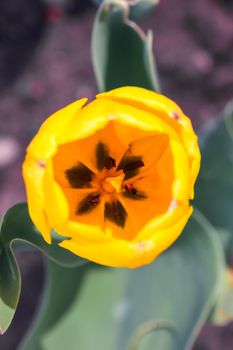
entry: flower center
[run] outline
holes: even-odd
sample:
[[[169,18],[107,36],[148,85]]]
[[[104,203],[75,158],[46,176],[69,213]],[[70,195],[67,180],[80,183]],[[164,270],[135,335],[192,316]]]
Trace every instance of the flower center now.
[[[117,226],[124,227],[127,217],[127,213],[120,200],[120,196],[137,200],[146,198],[145,194],[138,191],[133,183],[129,182],[132,179],[132,182],[137,182],[133,180],[141,168],[145,166],[140,156],[123,156],[123,157],[117,166],[116,160],[110,155],[107,146],[101,142],[99,142],[96,147],[96,164],[98,172],[94,173],[87,167],[81,163],[65,171],[66,176],[71,188],[90,188],[91,193],[86,194],[79,203],[76,211],[76,215],[82,215],[91,211],[97,207],[103,199],[105,201],[104,208],[104,215],[105,219],[114,222]]]
[[[111,193],[120,193],[122,190],[122,183],[125,176],[123,172],[117,176],[107,177],[102,182],[102,188],[104,192]]]
[[[71,221],[97,226],[123,239],[132,239],[139,230],[153,217],[165,211],[169,206],[171,195],[173,177],[172,158],[167,136],[162,134],[149,135],[144,137],[144,134],[137,135],[137,130],[130,130],[120,138],[116,137],[115,129],[118,125],[109,124],[106,128],[84,140],[79,140],[59,147],[58,151],[53,161],[55,178],[61,187],[69,205],[69,217]]]
[[[123,239],[133,239],[140,229],[155,216],[165,212],[169,207],[172,196],[172,189],[174,176],[173,171],[172,153],[167,135],[161,134],[137,134],[137,130],[129,129],[127,133],[120,134],[121,126],[109,123],[104,129],[86,139],[74,141],[65,145],[60,146],[53,160],[54,174],[56,180],[61,187],[69,206],[69,219],[76,222],[100,227],[107,234],[112,234]],[[116,136],[116,129],[119,135]]]

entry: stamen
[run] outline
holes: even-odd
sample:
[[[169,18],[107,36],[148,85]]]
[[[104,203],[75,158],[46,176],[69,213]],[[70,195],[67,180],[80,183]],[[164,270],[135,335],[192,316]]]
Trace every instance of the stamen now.
[[[108,171],[109,170],[114,167],[116,167],[116,164],[115,159],[109,156],[109,152],[107,146],[105,145],[101,142],[99,142],[96,147],[96,152],[97,166],[98,170],[103,170],[105,167]]]
[[[76,211],[76,214],[79,215],[80,215],[88,213],[94,209],[100,202],[100,194],[94,194],[92,193],[87,196],[80,202]]]
[[[147,197],[143,192],[139,191],[135,188],[134,187],[132,184],[128,184],[126,185],[125,186],[125,192],[123,192],[123,195],[124,197],[136,200],[141,200],[146,198]]]
[[[93,175],[92,171],[87,168],[86,166],[81,163],[80,164],[73,167],[72,168],[65,171],[65,174],[72,188],[82,188],[89,187],[91,186],[92,176]]]
[[[144,163],[141,156],[125,156],[121,161],[118,167],[118,169],[122,169],[125,174],[125,179],[128,179],[138,174],[138,169],[144,166]]]
[[[114,167],[116,167],[116,163],[115,159],[114,159],[111,157],[107,157],[105,161],[105,167],[108,171],[109,170]]]
[[[127,184],[125,187],[126,190],[130,192],[134,195],[136,195],[137,191],[133,186],[132,184]]]
[[[120,202],[121,201],[114,201],[116,202],[109,203],[105,203],[105,210],[104,214],[105,218],[116,224],[116,225],[122,227],[122,229],[125,225],[126,220],[127,216],[127,213],[125,209]]]
[[[144,164],[142,160],[138,160],[140,161],[137,161],[130,163],[126,166],[123,169],[124,172],[131,171],[129,170],[134,170],[136,169],[144,166]]]
[[[102,171],[105,166],[106,160],[108,157],[108,148],[101,142],[99,142],[96,147],[96,151],[97,169]]]
[[[99,204],[100,196],[98,193],[97,195],[93,196],[89,201],[90,204],[94,206],[98,204]]]

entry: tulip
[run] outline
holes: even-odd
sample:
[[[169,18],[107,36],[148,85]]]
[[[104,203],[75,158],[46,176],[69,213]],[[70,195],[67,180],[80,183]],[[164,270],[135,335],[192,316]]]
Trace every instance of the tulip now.
[[[193,130],[190,120],[174,102],[162,95],[142,88],[132,87],[123,87],[111,91],[99,94],[94,101],[86,105],[87,99],[81,99],[58,111],[45,121],[28,147],[23,167],[23,176],[25,181],[29,211],[32,220],[47,242],[51,244],[51,229],[55,230],[63,239],[59,245],[79,256],[103,265],[118,267],[137,267],[151,262],[174,242],[181,233],[192,212],[190,201],[194,195],[194,185],[200,166],[200,154],[197,137]]]

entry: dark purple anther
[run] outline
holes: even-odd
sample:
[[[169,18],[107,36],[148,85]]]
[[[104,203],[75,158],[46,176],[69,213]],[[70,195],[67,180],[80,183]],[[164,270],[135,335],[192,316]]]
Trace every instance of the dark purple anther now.
[[[99,204],[100,199],[100,195],[98,195],[100,194],[96,195],[89,199],[89,203],[94,206],[97,206],[95,205]]]
[[[134,188],[132,184],[127,184],[125,187],[125,189],[134,195],[138,194],[137,193],[137,190]]]
[[[110,203],[105,203],[105,209],[104,213],[105,219],[107,219],[114,223],[118,226],[123,228],[125,225],[127,217],[127,213],[119,200],[114,202]]]
[[[92,177],[90,173],[88,172],[82,171],[84,172],[80,172],[80,179],[82,179],[84,181],[88,182],[92,181]]]
[[[123,169],[124,173],[128,171],[134,170],[140,168],[144,166],[144,162],[141,160],[137,160],[139,161],[132,162],[127,164]]]
[[[93,174],[91,170],[89,170],[86,166],[81,163],[79,163],[79,164],[65,171],[65,174],[72,188],[84,188],[91,187],[91,183]]]
[[[116,167],[116,163],[115,159],[114,159],[111,157],[107,157],[105,161],[105,167],[108,171],[109,170],[114,167]]]
[[[119,220],[120,212],[119,214],[118,204],[119,203],[115,202],[113,204],[113,214],[116,220]]]

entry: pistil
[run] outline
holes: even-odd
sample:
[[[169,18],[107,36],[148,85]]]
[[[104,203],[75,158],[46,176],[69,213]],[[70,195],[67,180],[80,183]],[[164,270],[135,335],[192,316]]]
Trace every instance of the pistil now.
[[[103,187],[107,185],[107,188],[109,184],[110,185],[114,192],[120,193],[122,189],[122,182],[124,178],[125,175],[122,172],[121,174],[117,176],[107,177],[104,182],[103,185]],[[113,192],[111,191],[109,191],[109,192]],[[108,193],[108,189],[107,191]]]

